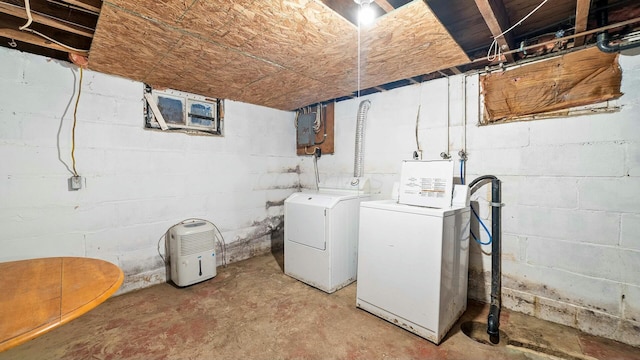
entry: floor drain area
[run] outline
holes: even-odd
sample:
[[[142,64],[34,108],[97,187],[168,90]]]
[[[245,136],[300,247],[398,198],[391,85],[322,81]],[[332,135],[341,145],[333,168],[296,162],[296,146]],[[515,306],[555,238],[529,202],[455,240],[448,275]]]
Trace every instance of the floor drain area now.
[[[468,322],[463,322],[460,326],[462,332],[468,337],[472,339],[477,342],[488,345],[495,346],[505,346],[510,342],[507,335],[503,330],[499,330],[500,337],[499,339],[499,343],[495,344],[492,343],[489,338],[489,334],[487,332],[487,325],[484,323],[473,321],[466,321]]]
[[[549,356],[555,358],[559,358],[567,360],[584,360],[587,358],[565,353],[565,352],[526,342],[510,339],[503,330],[499,330],[500,337],[498,345],[490,342],[486,323],[484,323],[473,321],[465,321],[460,326],[461,331],[468,337],[479,343],[497,347],[508,347],[517,349],[520,351],[536,353],[545,356]]]

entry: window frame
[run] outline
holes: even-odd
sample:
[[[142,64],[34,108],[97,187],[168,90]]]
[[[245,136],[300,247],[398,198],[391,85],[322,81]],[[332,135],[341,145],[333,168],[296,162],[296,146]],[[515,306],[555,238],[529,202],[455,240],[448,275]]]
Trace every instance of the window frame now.
[[[144,110],[145,128],[149,129],[165,131],[173,131],[218,136],[224,136],[223,132],[224,116],[224,99],[210,98],[200,95],[172,89],[154,89],[150,85],[144,84],[144,92],[145,103]],[[163,114],[162,102],[161,98],[180,101],[182,117],[180,122],[172,121],[163,117],[160,119],[156,118],[156,110]],[[191,111],[194,105],[202,105],[211,110],[212,116],[198,114]],[[193,118],[197,118],[212,122],[211,126],[194,123]],[[152,100],[153,104],[149,104]]]
[[[487,125],[543,119],[568,117],[599,113],[608,113],[620,111],[619,99],[622,95],[621,88],[622,72],[618,62],[618,54],[604,54],[594,47],[552,56],[503,68],[481,72],[478,79],[479,105],[479,125]]]

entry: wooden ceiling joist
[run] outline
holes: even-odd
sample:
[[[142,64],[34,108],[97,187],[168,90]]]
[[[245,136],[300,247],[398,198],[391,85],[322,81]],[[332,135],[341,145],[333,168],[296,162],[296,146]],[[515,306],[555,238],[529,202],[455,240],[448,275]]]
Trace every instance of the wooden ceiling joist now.
[[[86,29],[82,27],[62,22],[50,17],[32,10],[31,13],[33,22],[52,27],[58,29],[86,37],[91,38],[93,37],[93,31]],[[2,2],[0,2],[0,13],[5,14],[24,19],[28,18],[25,8]]]
[[[100,13],[102,0],[82,0],[84,1],[76,0],[58,0],[61,2],[81,8],[87,10],[92,11],[90,12]]]
[[[3,37],[47,48],[81,55],[86,56],[87,52],[71,50],[57,44],[51,42],[39,36],[28,33],[15,29],[0,28],[0,36]]]
[[[382,8],[386,13],[390,12],[394,10],[394,7],[386,0],[374,0],[376,4]]]
[[[587,30],[588,19],[589,15],[590,6],[591,0],[577,0],[576,6],[575,27],[575,33],[577,34]],[[585,37],[581,36],[574,40],[574,47],[582,46],[585,41]]]
[[[474,0],[482,16],[493,36],[496,40],[501,52],[505,52],[510,51],[513,47],[513,36],[509,33],[501,35],[503,31],[509,28],[510,24],[504,4],[501,0]],[[506,54],[505,57],[508,62],[513,62],[514,60],[513,54]]]

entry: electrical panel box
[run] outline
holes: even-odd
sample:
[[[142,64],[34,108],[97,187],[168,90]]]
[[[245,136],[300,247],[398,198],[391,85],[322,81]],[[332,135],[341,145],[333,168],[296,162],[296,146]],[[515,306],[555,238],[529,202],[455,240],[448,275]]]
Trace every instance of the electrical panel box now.
[[[313,128],[316,118],[316,113],[300,114],[297,122],[297,142],[299,146],[311,146],[315,144],[315,133]]]
[[[303,119],[307,124],[302,128],[297,128],[296,134],[296,154],[303,156],[313,155],[317,148],[320,149],[321,155],[334,154],[334,116],[335,102],[331,102],[312,106],[308,106],[303,109],[297,110],[295,120],[297,126],[300,116],[306,113],[311,113],[307,119]],[[302,140],[301,137],[303,128],[307,129]],[[308,127],[312,127],[310,131]]]

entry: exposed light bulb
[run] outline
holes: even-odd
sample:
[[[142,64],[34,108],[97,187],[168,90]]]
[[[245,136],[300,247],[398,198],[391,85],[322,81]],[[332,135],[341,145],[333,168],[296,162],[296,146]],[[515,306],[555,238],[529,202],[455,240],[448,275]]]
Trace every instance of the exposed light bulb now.
[[[373,8],[372,8],[368,2],[363,2],[360,7],[358,17],[359,15],[359,20],[360,24],[364,25],[368,25],[372,23],[375,17],[375,13]]]

